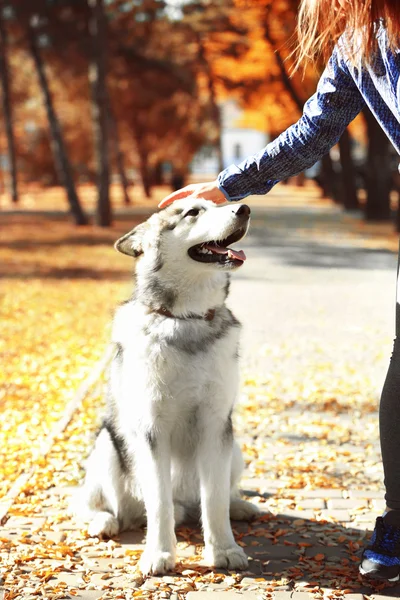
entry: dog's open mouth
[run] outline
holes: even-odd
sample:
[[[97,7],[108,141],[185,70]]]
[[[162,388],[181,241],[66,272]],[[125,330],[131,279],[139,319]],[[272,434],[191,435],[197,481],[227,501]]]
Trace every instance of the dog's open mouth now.
[[[238,241],[244,237],[248,227],[242,227],[238,229],[225,239],[217,241],[207,241],[189,248],[188,253],[191,258],[199,262],[212,263],[218,263],[222,265],[226,265],[241,266],[246,259],[246,256],[242,250],[237,251],[230,248],[228,246]]]

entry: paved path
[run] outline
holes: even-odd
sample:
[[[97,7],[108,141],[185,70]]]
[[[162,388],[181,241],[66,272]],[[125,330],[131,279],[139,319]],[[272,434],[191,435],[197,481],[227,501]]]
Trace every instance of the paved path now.
[[[145,597],[200,600],[209,598],[210,591],[216,600],[268,598],[301,600],[346,595],[350,599],[400,597],[400,586],[373,586],[357,578],[358,555],[383,505],[382,476],[378,443],[377,416],[378,399],[390,353],[393,327],[396,258],[392,253],[366,247],[365,241],[352,236],[336,208],[277,208],[255,209],[250,234],[242,245],[249,262],[234,276],[230,304],[244,325],[242,348],[243,398],[237,412],[237,427],[248,465],[242,485],[246,495],[259,505],[265,516],[252,524],[234,523],[235,535],[251,558],[248,572],[241,574],[199,572],[192,559],[201,551],[201,531],[184,528],[179,531],[179,557],[183,561],[178,575],[142,580],[122,567],[142,549],[143,531],[124,534],[117,543],[90,541],[79,535],[73,522],[57,517],[47,531],[45,523],[60,511],[60,501],[69,489],[52,488],[44,496],[45,511],[32,516],[12,516],[3,527],[2,539],[14,539],[23,532],[35,543],[45,540],[65,546],[79,538],[79,552],[69,559],[69,568],[55,554],[52,565],[60,568],[48,581],[44,597],[68,597],[68,591],[84,599]],[[25,579],[21,580],[22,598],[37,597]],[[59,584],[65,596],[51,595]]]

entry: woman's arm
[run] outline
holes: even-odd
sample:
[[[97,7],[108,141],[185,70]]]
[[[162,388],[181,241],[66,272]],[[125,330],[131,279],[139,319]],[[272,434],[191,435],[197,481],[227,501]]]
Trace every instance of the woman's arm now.
[[[363,108],[364,101],[351,76],[337,46],[320,80],[316,92],[306,103],[302,117],[260,152],[248,158],[238,166],[233,165],[221,172],[216,181],[204,184],[193,184],[167,197],[159,206],[165,206],[175,200],[189,195],[209,199],[220,204],[225,201],[239,200],[253,194],[266,194],[277,183],[306,169],[314,164],[334,146],[347,126]]]
[[[319,82],[316,93],[306,102],[302,117],[259,153],[249,158],[237,166],[233,165],[220,173],[217,180],[219,189],[223,192],[228,200],[238,200],[252,194],[266,194],[277,183],[306,169],[314,164],[334,146],[347,126],[363,108],[364,101],[336,47],[331,58]]]

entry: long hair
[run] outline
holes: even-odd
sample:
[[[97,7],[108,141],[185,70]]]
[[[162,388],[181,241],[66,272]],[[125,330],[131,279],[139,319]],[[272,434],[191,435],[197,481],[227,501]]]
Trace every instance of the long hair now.
[[[356,61],[360,56],[364,62],[369,62],[377,46],[376,33],[376,22],[382,18],[386,27],[391,48],[399,47],[400,37],[400,0],[301,0],[298,21],[298,47],[296,69],[306,60],[315,60],[322,58],[326,61],[339,37],[346,31],[346,51],[351,61]]]

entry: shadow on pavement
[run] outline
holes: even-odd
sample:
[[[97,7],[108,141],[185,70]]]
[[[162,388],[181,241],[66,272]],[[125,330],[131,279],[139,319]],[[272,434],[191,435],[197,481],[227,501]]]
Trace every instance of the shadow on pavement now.
[[[328,590],[340,590],[348,594],[353,593],[370,595],[376,593],[396,597],[400,597],[400,584],[375,581],[364,578],[359,575],[358,568],[362,549],[367,545],[369,536],[365,531],[331,522],[294,518],[284,514],[262,514],[260,518],[250,523],[232,522],[235,539],[244,549],[249,558],[249,569],[243,573],[243,577],[249,579],[245,583],[251,585],[253,579],[259,593],[265,585],[274,582],[274,590],[280,589],[290,591],[309,591],[317,587]],[[227,570],[206,568],[202,562],[203,537],[200,526],[181,527],[177,528],[177,539],[184,547],[183,554],[178,553],[178,561],[175,571],[168,576],[181,576],[183,571],[192,569],[193,577],[209,572],[228,574]],[[142,530],[122,533],[118,538],[123,549],[140,551],[143,547],[145,532]],[[198,556],[198,561],[192,559],[195,551]]]

